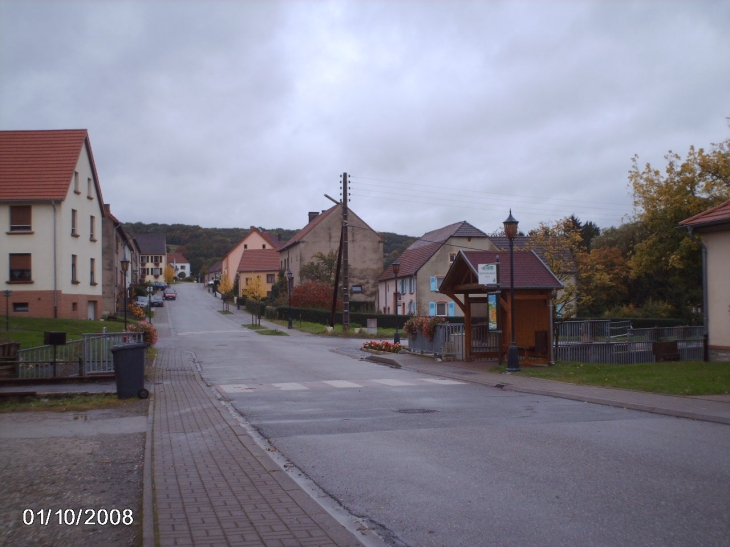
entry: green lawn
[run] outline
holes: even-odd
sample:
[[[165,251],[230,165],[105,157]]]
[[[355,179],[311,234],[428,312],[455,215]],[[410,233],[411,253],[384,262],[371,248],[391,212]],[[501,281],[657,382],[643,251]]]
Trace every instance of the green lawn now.
[[[578,384],[592,385],[677,395],[707,395],[730,394],[730,363],[693,361],[623,365],[582,363],[578,362],[560,362],[550,367],[522,367],[520,375]],[[503,372],[506,366],[492,369],[496,372]]]
[[[0,343],[10,341],[20,342],[23,349],[44,345],[44,332],[50,331],[67,332],[67,341],[81,339],[84,333],[101,333],[105,327],[108,332],[122,332],[124,328],[124,321],[102,321],[59,319],[29,318],[23,317],[11,317],[9,321],[9,331],[5,331],[5,320],[0,321]]]

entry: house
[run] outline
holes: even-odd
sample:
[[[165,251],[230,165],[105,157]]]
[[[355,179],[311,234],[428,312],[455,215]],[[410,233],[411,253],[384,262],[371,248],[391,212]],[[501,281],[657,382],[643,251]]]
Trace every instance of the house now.
[[[275,250],[281,248],[281,243],[277,238],[265,231],[252,225],[248,234],[232,249],[226,255],[221,261],[221,275],[225,273],[233,281],[241,261],[242,256],[246,250],[263,249]]]
[[[246,288],[258,283],[262,291],[261,296],[270,296],[272,287],[277,281],[277,277],[280,265],[278,250],[271,248],[262,248],[258,249],[249,249],[242,253],[240,263],[237,269],[238,283],[238,297],[243,296]]]
[[[730,361],[730,215],[730,200],[680,222],[680,226],[687,228],[691,236],[695,233],[700,235],[703,249],[704,309],[706,330],[708,337],[709,360],[714,361]]]
[[[0,131],[0,227],[0,268],[2,289],[12,293],[7,300],[9,313],[15,316],[84,319],[98,319],[102,310],[103,219],[105,214],[101,189],[87,129],[70,130]]]
[[[139,284],[159,282],[164,282],[164,272],[167,265],[167,259],[166,236],[164,233],[149,233],[139,234],[132,234],[139,247],[140,252],[139,269],[135,276]]]
[[[427,233],[408,247],[397,259],[400,264],[397,293],[398,315],[462,316],[462,311],[449,297],[438,292],[441,283],[460,250],[498,250],[486,234],[465,221],[461,221]],[[378,309],[386,314],[395,313],[396,301],[395,275],[392,267],[388,267],[378,276]]]
[[[210,267],[204,277],[203,281],[206,283],[216,280],[220,280],[222,273],[222,262],[218,261]]]
[[[140,254],[137,242],[124,228],[122,224],[111,212],[110,204],[104,204],[105,214],[102,222],[103,266],[102,291],[103,295],[102,306],[102,314],[122,314],[124,310],[124,294],[135,281],[132,277],[132,272],[139,271],[139,262]],[[122,264],[123,259],[129,260],[125,273]],[[128,291],[126,297],[130,297]]]
[[[191,275],[190,264],[186,258],[181,253],[176,252],[172,253],[167,253],[167,264],[171,266],[175,273],[175,277],[180,280],[184,280]]]
[[[302,283],[300,273],[302,266],[312,262],[316,253],[328,254],[339,249],[342,232],[342,204],[338,204],[320,213],[310,211],[308,224],[279,249],[280,270],[292,272],[295,286]],[[377,295],[377,277],[382,269],[383,259],[383,239],[349,208],[348,213],[348,285],[350,301],[375,302]]]
[[[512,307],[510,255],[501,251],[460,251],[441,283],[439,291],[450,298],[460,309],[464,317],[464,339],[465,360],[469,361],[475,358],[502,358],[506,353],[512,337],[512,313],[515,319],[515,343],[521,355],[525,358],[546,362],[550,360],[550,349],[552,345],[552,294],[564,287],[534,251],[514,251],[514,311]],[[489,324],[489,328],[499,333],[499,342],[496,348],[485,347],[484,340],[473,340],[472,326],[477,318]],[[480,265],[493,265],[496,277],[489,279],[480,278]]]

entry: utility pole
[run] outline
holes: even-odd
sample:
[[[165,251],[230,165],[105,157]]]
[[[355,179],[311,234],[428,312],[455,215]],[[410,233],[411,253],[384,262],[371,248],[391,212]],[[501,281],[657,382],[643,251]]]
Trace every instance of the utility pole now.
[[[349,305],[349,270],[348,247],[348,187],[349,185],[347,172],[342,174],[342,262],[343,274],[342,278],[343,298],[343,330],[348,331],[350,326]]]

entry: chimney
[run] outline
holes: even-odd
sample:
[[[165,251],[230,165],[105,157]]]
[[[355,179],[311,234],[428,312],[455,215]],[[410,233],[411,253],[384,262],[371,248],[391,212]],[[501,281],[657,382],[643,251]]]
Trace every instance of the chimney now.
[[[111,213],[111,205],[109,204],[104,204],[104,209],[107,214]]]
[[[317,212],[309,212],[308,215],[308,222],[310,222],[310,223],[320,214]]]

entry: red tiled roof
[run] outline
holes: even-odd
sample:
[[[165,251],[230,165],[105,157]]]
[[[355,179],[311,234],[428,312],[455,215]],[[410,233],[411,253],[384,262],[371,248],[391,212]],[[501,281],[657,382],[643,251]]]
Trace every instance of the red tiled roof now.
[[[103,204],[87,130],[82,129],[74,130],[8,131],[0,131],[0,200],[6,201],[45,200],[65,200],[84,142],[87,146],[99,198]]]
[[[533,251],[514,251],[514,258],[515,273],[514,277],[515,289],[562,289],[563,285]],[[461,251],[452,265],[449,272],[458,267],[457,263],[464,261],[472,271],[474,278],[478,278],[477,264],[492,264],[497,262],[497,257],[500,257],[500,266],[498,270],[498,281],[501,289],[510,289],[510,261],[509,252],[479,251]],[[443,282],[446,283],[449,276],[448,272]]]
[[[237,270],[239,272],[263,272],[278,271],[280,268],[280,260],[278,251],[275,249],[251,249],[244,252]]]
[[[399,277],[411,276],[416,274],[425,263],[452,237],[474,237],[487,238],[486,234],[465,221],[462,221],[427,233],[408,247],[398,258],[400,264]],[[378,281],[395,278],[391,267],[387,267],[378,277]]]
[[[167,255],[166,236],[164,233],[135,233],[131,236],[137,241],[141,253],[145,255]]]
[[[214,264],[208,269],[208,273],[213,273],[222,271],[222,262],[220,261]]]
[[[189,262],[180,252],[176,252],[174,253],[167,253],[167,260],[168,264],[174,263],[177,264],[184,264]]]
[[[730,223],[730,200],[725,202],[696,215],[680,222],[680,226],[688,226],[700,228],[700,227]]]

